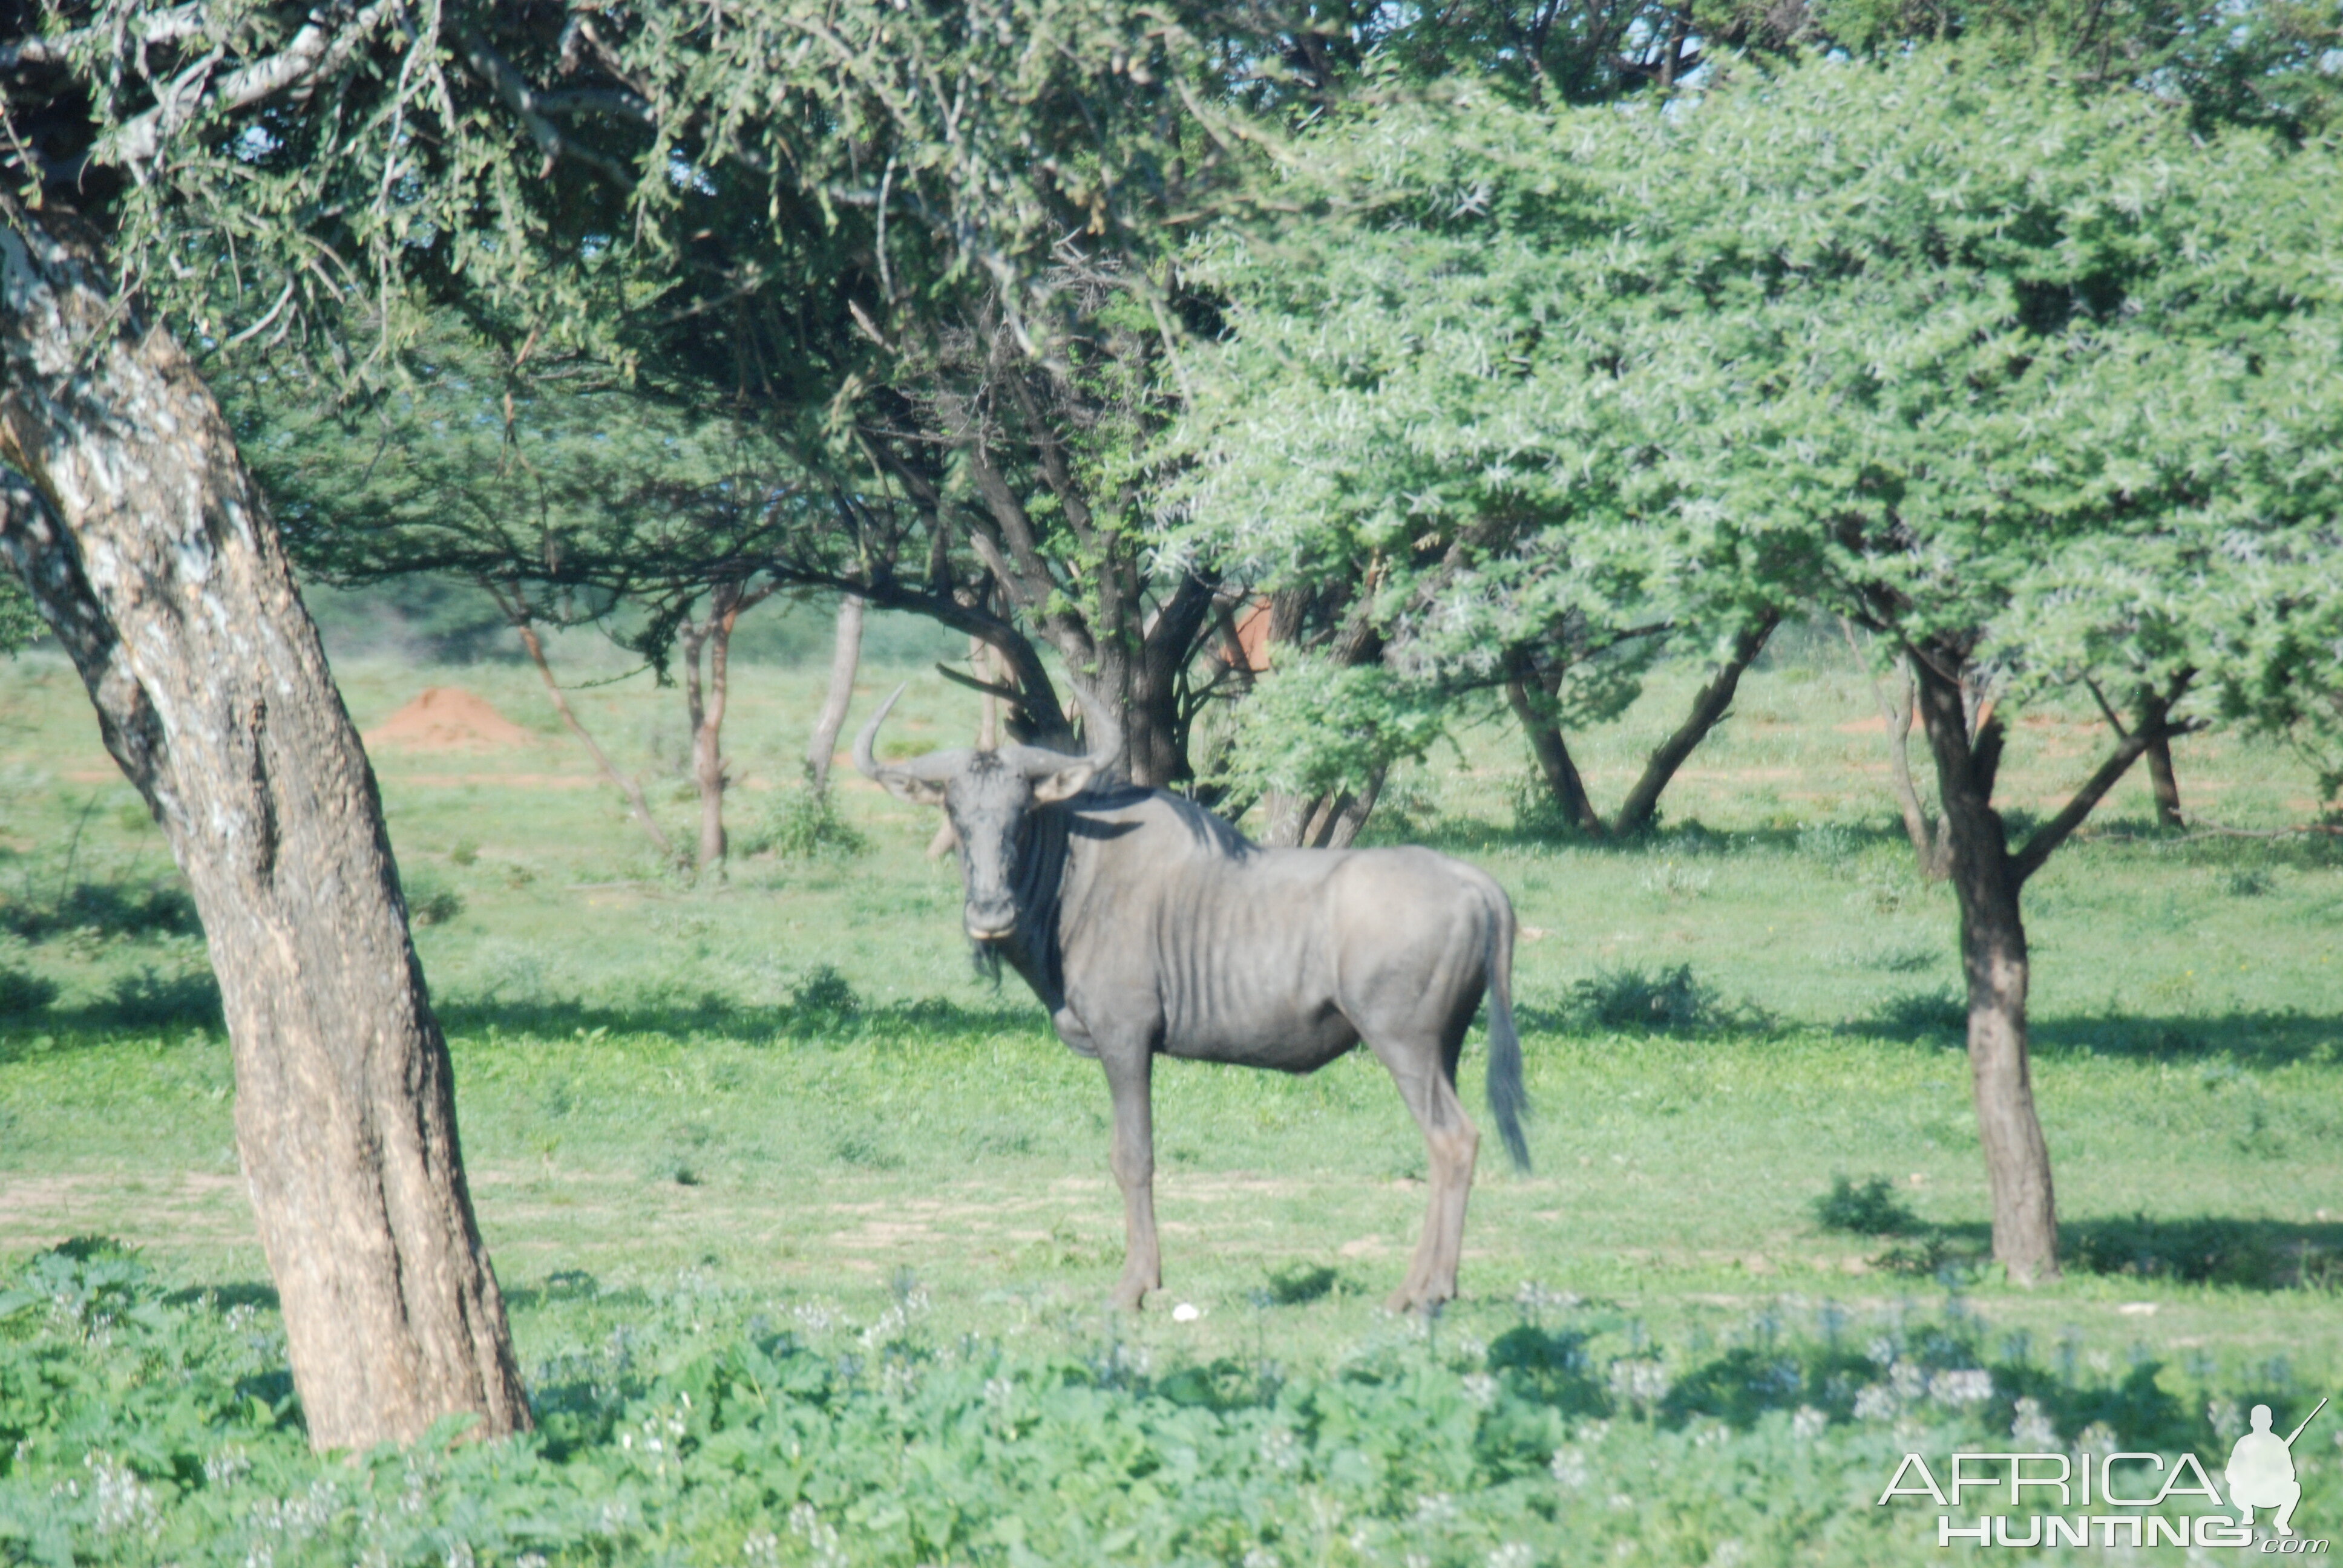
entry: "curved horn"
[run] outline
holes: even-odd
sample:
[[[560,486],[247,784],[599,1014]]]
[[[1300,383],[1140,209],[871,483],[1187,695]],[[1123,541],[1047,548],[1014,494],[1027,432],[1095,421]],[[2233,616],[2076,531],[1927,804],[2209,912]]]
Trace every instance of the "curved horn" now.
[[[852,750],[852,759],[859,772],[874,780],[880,779],[882,770],[876,759],[873,749],[878,731],[908,683],[900,685],[882,703],[857,735]]]
[[[874,744],[878,731],[894,704],[906,688],[907,682],[890,695],[857,736],[852,753],[856,769],[868,778],[884,783],[889,777],[932,782],[947,779],[968,759],[965,749],[931,752],[897,764],[880,765],[875,758]]]

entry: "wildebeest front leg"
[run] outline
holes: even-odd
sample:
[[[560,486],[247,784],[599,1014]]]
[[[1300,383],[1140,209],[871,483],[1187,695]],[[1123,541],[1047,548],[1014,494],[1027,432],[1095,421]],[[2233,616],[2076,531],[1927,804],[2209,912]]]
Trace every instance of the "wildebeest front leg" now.
[[[1151,1052],[1144,1046],[1118,1048],[1102,1045],[1100,1054],[1112,1096],[1114,1122],[1111,1165],[1123,1198],[1126,1221],[1126,1262],[1114,1293],[1115,1306],[1126,1311],[1139,1311],[1147,1293],[1161,1287],[1158,1236],[1152,1204]]]
[[[1463,1111],[1450,1073],[1443,1068],[1441,1050],[1435,1041],[1426,1050],[1377,1050],[1426,1139],[1429,1195],[1425,1225],[1404,1282],[1387,1301],[1388,1311],[1402,1312],[1429,1307],[1454,1298],[1466,1209],[1477,1155],[1478,1131]]]

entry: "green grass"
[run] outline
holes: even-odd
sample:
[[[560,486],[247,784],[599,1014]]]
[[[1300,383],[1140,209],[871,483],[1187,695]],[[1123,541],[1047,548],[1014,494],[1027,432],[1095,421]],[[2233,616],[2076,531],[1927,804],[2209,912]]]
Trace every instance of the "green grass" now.
[[[958,933],[956,870],[922,858],[932,818],[842,780],[864,853],[750,859],[694,889],[659,869],[521,668],[340,672],[354,718],[369,728],[426,684],[463,684],[542,738],[520,751],[375,758],[404,872],[445,913],[416,934],[455,1053],[468,1168],[551,1436],[499,1461],[475,1450],[437,1458],[405,1534],[364,1534],[365,1494],[396,1500],[407,1460],[337,1482],[339,1511],[301,1537],[268,1535],[277,1561],[447,1560],[460,1534],[482,1563],[531,1552],[632,1561],[1870,1562],[1927,1559],[1936,1550],[1918,1516],[1869,1508],[1904,1439],[2007,1443],[2016,1400],[2070,1440],[2102,1422],[2127,1440],[2217,1457],[2218,1402],[2326,1392],[2343,1380],[2343,865],[2329,841],[2167,836],[2150,828],[2144,779],[2132,779],[2028,890],[2037,1090],[2058,1180],[2067,1277],[2033,1291],[2007,1287],[1982,1261],[1985,1185],[1960,1050],[1948,894],[1922,883],[1896,828],[1861,678],[1828,661],[1782,662],[1752,674],[1735,715],[1665,801],[1668,825],[1613,849],[1544,842],[1513,827],[1525,770],[1512,732],[1493,720],[1396,783],[1403,830],[1490,868],[1511,891],[1527,930],[1517,962],[1535,1171],[1484,1161],[1466,1238],[1465,1296],[1427,1336],[1374,1305],[1403,1272],[1423,1200],[1421,1143],[1386,1078],[1355,1054],[1307,1080],[1172,1063],[1157,1076],[1165,1307],[1130,1324],[1101,1310],[1121,1257],[1120,1207],[1105,1170],[1106,1094],[1036,1004],[977,975]],[[0,1553],[244,1560],[264,1493],[282,1505],[322,1475],[287,1426],[264,1271],[236,1171],[226,1049],[205,991],[200,940],[166,908],[175,881],[159,838],[99,749],[78,681],[61,665],[28,657],[0,674],[0,1285],[17,1285],[37,1250],[75,1234],[121,1238],[149,1274],[102,1335],[60,1308],[0,1317],[0,1344],[35,1355],[48,1390],[34,1405],[0,1361],[0,1428],[35,1404],[47,1423],[18,1459],[0,1453]],[[736,836],[787,800],[820,674],[750,667],[735,672]],[[642,677],[578,694],[587,719],[680,833],[689,818],[679,701]],[[2308,777],[2284,752],[2192,737],[2177,749],[2185,798],[2243,828],[2307,819]],[[2081,714],[2020,723],[2005,767],[2006,801],[2038,812],[2090,767],[2102,734]],[[966,1473],[966,1531],[898,1520],[876,1502],[891,1483],[873,1454],[935,1444],[937,1475]],[[1584,739],[1582,762],[1600,800],[1620,790],[1683,698],[1667,679],[1621,724]],[[1994,1371],[1993,1402],[1855,1407],[1895,1364]],[[1031,1465],[976,1442],[991,1384],[1059,1391]],[[916,674],[888,742],[898,752],[967,741],[973,700]],[[722,1409],[659,1477],[611,1447],[698,1387]],[[98,1530],[95,1452],[156,1492],[153,1539]],[[1892,1234],[1834,1229],[1816,1208],[1885,1181]],[[2304,1475],[2314,1533],[2341,1518],[2335,1449],[2322,1438]],[[1327,1402],[1362,1400],[1398,1448],[1343,1437]],[[636,1523],[597,1537],[579,1523],[618,1490]],[[788,1442],[852,1451],[787,1483]],[[1078,1541],[1047,1488],[1098,1491]],[[206,1482],[203,1455],[241,1443],[251,1471]],[[1134,1489],[1178,1452],[1196,1469]],[[1481,1050],[1467,1050],[1467,1103],[1478,1105]]]

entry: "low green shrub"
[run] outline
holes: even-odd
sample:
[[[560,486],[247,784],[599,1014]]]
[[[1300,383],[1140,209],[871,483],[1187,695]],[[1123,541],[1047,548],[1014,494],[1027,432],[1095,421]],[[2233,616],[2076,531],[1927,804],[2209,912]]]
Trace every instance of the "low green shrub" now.
[[[68,932],[87,930],[113,938],[199,934],[201,929],[192,895],[183,884],[168,879],[143,883],[116,880],[78,883],[59,890],[24,894],[0,900],[0,928],[32,942]]]
[[[1075,1326],[1008,1343],[930,1332],[928,1295],[909,1283],[868,1323],[815,1301],[784,1308],[694,1282],[608,1292],[575,1272],[513,1298],[533,1313],[532,1434],[494,1442],[458,1442],[465,1419],[453,1417],[413,1446],[345,1456],[310,1453],[266,1292],[169,1291],[123,1248],[84,1240],[0,1274],[0,1560],[36,1563],[515,1564],[649,1562],[913,1564],[1340,1563],[1794,1562],[1839,1568],[1933,1558],[1934,1513],[1869,1505],[1905,1452],[2068,1444],[2216,1452],[2222,1400],[2179,1394],[2155,1362],[2104,1372],[2034,1361],[2016,1336],[1988,1351],[1982,1323],[1958,1311],[1759,1314],[1729,1344],[1659,1342],[1592,1302],[1504,1331],[1484,1347],[1456,1332],[1394,1325],[1316,1365],[1279,1367],[1227,1357],[1158,1366],[1127,1342]],[[2307,1413],[2310,1400],[2276,1371],[2219,1394]]]
[[[224,1028],[223,1003],[216,978],[207,970],[170,975],[162,973],[151,966],[145,966],[118,979],[92,1010],[98,1020],[119,1027],[145,1029],[187,1025]]]
[[[761,821],[744,837],[739,848],[742,854],[752,855],[769,852],[782,859],[849,858],[865,853],[869,848],[868,839],[838,811],[834,797],[829,790],[815,790],[809,782],[777,791]]]
[[[1841,1174],[1834,1178],[1831,1191],[1815,1199],[1813,1206],[1817,1221],[1826,1230],[1865,1236],[1882,1236],[1906,1233],[1917,1228],[1917,1219],[1896,1193],[1891,1180],[1878,1176],[1858,1184]]]
[[[1719,991],[1698,978],[1688,963],[1651,971],[1630,966],[1601,971],[1571,986],[1569,1011],[1582,1026],[1646,1032],[1691,1033],[1762,1026],[1763,1015],[1748,1004],[1728,1005]]]
[[[14,966],[0,967],[0,1018],[20,1018],[46,1009],[57,999],[61,990],[55,981]]]

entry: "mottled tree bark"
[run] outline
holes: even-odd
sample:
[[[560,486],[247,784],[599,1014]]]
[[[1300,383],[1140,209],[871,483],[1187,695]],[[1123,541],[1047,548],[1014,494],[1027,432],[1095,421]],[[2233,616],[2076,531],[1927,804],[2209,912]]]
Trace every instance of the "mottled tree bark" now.
[[[72,219],[0,197],[0,456],[11,466],[0,542],[85,680],[106,746],[160,823],[192,888],[220,985],[235,1062],[236,1143],[282,1308],[293,1373],[315,1447],[327,1451],[415,1438],[445,1414],[475,1412],[480,1435],[529,1425],[501,1299],[478,1234],[461,1165],[448,1055],[413,950],[374,779],[296,588],[267,508],[242,463],[216,403],[171,336],[119,297]]]
[[[2021,1283],[2051,1278],[2058,1272],[2054,1199],[2048,1157],[2031,1094],[2026,1013],[2028,956],[2019,902],[2022,887],[2151,746],[2196,727],[2170,717],[2192,682],[2194,671],[2181,670],[2164,692],[2143,688],[2139,718],[2128,731],[2117,723],[2118,743],[2061,809],[2013,852],[2007,845],[2004,823],[1990,803],[2005,732],[1989,697],[1978,701],[1973,718],[1962,673],[1967,649],[1941,642],[1910,649],[1920,713],[1937,768],[1945,836],[1950,849],[1950,877],[1960,907],[1962,952],[1968,987],[1971,1081],[1992,1193],[1994,1254]]]

